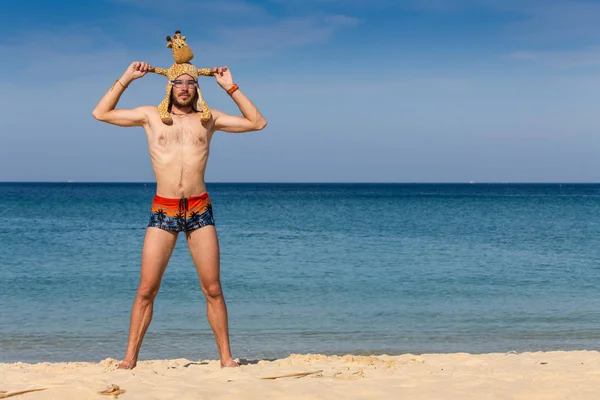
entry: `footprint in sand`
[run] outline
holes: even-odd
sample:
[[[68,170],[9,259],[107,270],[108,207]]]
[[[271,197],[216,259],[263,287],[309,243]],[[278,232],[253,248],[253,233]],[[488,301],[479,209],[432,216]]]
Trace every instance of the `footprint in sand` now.
[[[117,385],[112,384],[111,386],[104,390],[98,393],[102,395],[111,396],[116,399],[118,396],[126,392],[124,389],[119,389],[121,388]]]
[[[338,372],[334,374],[333,378],[339,380],[356,380],[364,378],[364,371],[365,370],[361,369],[358,371],[354,372],[350,374],[345,374],[342,372]]]

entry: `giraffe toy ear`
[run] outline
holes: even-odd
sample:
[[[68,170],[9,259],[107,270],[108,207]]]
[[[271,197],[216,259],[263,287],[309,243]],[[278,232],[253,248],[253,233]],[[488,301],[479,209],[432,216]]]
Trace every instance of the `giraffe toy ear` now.
[[[169,36],[167,36],[166,39],[168,42],[166,47],[171,48],[172,46],[172,38]]]
[[[184,41],[186,40],[186,36],[181,35],[181,31],[180,30],[176,30],[175,33],[175,37],[176,39],[180,39]]]

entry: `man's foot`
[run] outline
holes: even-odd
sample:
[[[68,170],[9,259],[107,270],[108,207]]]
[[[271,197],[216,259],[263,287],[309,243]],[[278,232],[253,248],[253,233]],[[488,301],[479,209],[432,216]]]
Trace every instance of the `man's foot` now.
[[[232,359],[230,359],[226,361],[221,360],[221,368],[230,367],[239,367],[239,364],[235,361]]]
[[[135,361],[131,362],[127,362],[123,361],[119,366],[118,369],[127,369],[131,370],[131,369],[135,368],[136,364],[136,362]]]

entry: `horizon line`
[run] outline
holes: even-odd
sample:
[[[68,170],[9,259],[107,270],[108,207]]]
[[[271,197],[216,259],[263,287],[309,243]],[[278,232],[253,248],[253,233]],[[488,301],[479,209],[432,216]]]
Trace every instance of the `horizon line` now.
[[[215,184],[470,184],[474,185],[479,184],[570,184],[600,184],[600,181],[446,181],[448,182],[440,181],[211,181],[207,181],[206,185]],[[18,181],[0,181],[0,184],[18,184],[22,183],[39,184],[145,184],[156,185],[156,181],[76,181],[72,180],[62,181]]]

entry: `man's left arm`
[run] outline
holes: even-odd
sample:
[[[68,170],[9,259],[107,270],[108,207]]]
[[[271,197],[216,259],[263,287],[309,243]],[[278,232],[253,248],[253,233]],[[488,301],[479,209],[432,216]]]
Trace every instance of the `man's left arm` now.
[[[217,110],[213,110],[213,114],[215,123],[215,130],[219,130],[232,133],[239,133],[262,130],[266,127],[267,123],[265,119],[255,105],[245,96],[234,82],[230,70],[226,67],[214,69],[214,75],[217,82],[223,89],[225,89],[237,105],[244,117],[228,115]]]

